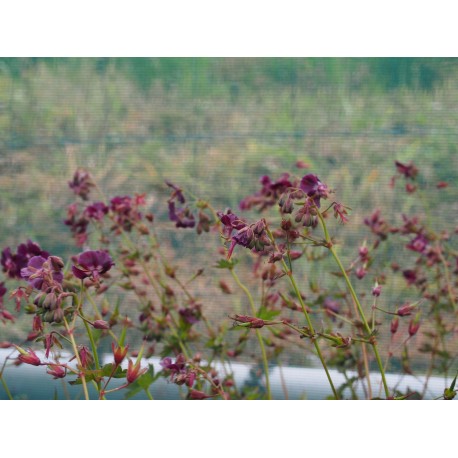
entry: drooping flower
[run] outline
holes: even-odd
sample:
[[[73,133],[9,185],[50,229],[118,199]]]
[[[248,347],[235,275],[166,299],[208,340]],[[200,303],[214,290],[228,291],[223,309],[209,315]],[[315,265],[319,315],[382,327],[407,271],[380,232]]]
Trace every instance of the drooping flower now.
[[[98,283],[100,276],[109,271],[114,264],[113,260],[106,251],[98,250],[93,251],[87,251],[79,254],[74,265],[72,267],[72,271],[75,276],[80,279],[90,278],[94,281]]]
[[[327,185],[321,182],[317,176],[313,174],[309,174],[304,176],[301,180],[300,185],[300,189],[313,199],[317,207],[320,207],[320,198],[326,199],[329,197],[330,191]]]

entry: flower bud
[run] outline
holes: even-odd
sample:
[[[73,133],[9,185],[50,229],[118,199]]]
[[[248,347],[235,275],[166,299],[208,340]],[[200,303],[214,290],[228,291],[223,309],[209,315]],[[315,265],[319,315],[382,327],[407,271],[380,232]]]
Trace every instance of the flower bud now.
[[[397,315],[402,317],[411,315],[413,310],[415,309],[415,306],[414,306],[410,304],[405,304],[399,308],[398,309],[396,313]]]
[[[419,313],[409,322],[408,332],[410,337],[414,336],[418,331],[420,327]]]
[[[66,371],[62,366],[55,364],[50,364],[49,366],[48,364],[48,369],[46,372],[54,377],[54,379],[62,378],[66,376]]]
[[[20,355],[18,356],[18,360],[24,363],[29,364],[36,366],[40,366],[41,362],[39,358],[31,348],[27,351],[26,351],[21,348],[17,346],[16,345],[16,349],[19,351]]]
[[[122,346],[116,346],[115,348],[115,344],[113,341],[112,345],[112,349],[114,357],[115,363],[116,365],[120,365],[124,359],[128,351],[129,346],[128,345],[124,347]]]
[[[381,285],[379,285],[376,281],[376,283],[372,290],[372,295],[375,297],[379,297],[381,293]]]
[[[95,329],[104,329],[102,330],[110,329],[110,327],[109,323],[103,320],[95,320],[92,324]]]
[[[397,332],[399,325],[399,319],[400,318],[396,317],[391,321],[390,330],[390,331],[393,335]]]
[[[189,393],[189,398],[193,400],[202,400],[213,397],[201,391],[197,390],[191,389]]]

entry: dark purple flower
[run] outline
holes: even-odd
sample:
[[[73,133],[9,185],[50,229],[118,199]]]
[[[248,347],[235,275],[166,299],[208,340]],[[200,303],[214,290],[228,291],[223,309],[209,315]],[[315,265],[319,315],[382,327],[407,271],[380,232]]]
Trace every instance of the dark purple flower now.
[[[29,240],[25,243],[21,243],[17,248],[17,253],[12,253],[9,247],[5,248],[2,252],[1,259],[1,263],[3,267],[3,271],[11,278],[21,279],[21,270],[26,267],[30,259],[35,256],[42,256],[46,259],[50,254],[47,252],[42,250],[38,244]]]
[[[173,189],[173,191],[171,195],[169,200],[173,200],[177,199],[181,204],[185,204],[185,198],[182,192],[182,189],[170,182],[166,180],[165,182],[169,187]]]
[[[110,270],[114,263],[111,257],[106,251],[97,250],[95,251],[87,251],[78,255],[75,265],[72,266],[72,271],[75,276],[80,279],[90,278],[97,282],[100,276]]]
[[[369,217],[364,218],[364,224],[368,226],[373,233],[378,236],[383,240],[385,240],[390,232],[390,228],[384,219],[380,215],[380,209],[376,209]]]
[[[295,215],[295,222],[299,223],[303,221],[303,226],[308,227],[316,227],[318,223],[318,219],[316,209],[309,199],[297,211]]]
[[[418,234],[415,238],[406,245],[406,248],[419,253],[423,253],[427,250],[428,246],[428,239],[422,234]]]
[[[294,187],[295,183],[291,182],[290,178],[288,173],[284,173],[277,181],[273,181],[269,176],[265,175],[261,177],[260,182],[262,186],[262,189],[254,194],[246,197],[240,202],[239,206],[241,210],[246,210],[258,206],[260,211],[268,207],[270,207],[276,204],[281,196],[289,189]]]
[[[104,216],[108,213],[109,209],[103,202],[96,202],[86,207],[83,213],[87,218],[92,219],[99,221],[103,220]]]
[[[82,169],[78,169],[75,173],[72,180],[68,184],[75,194],[79,196],[84,200],[88,200],[88,196],[91,189],[94,185],[91,175],[86,170]]]
[[[3,303],[3,299],[6,293],[7,293],[7,289],[4,285],[4,282],[0,282],[0,307]]]
[[[300,185],[300,189],[306,193],[309,197],[313,198],[316,206],[320,207],[320,198],[327,199],[330,192],[327,185],[321,182],[317,176],[313,174],[309,174],[304,176],[301,180]]]
[[[117,196],[110,200],[110,207],[111,211],[115,214],[115,221],[122,229],[126,231],[130,231],[135,223],[142,219],[142,214],[138,210],[138,206],[137,199],[133,199],[129,196]]]
[[[198,322],[201,318],[201,308],[200,304],[195,304],[189,307],[179,309],[179,314],[183,321],[189,324],[194,324]]]
[[[224,226],[223,233],[226,237],[230,237],[233,230],[240,230],[248,224],[236,215],[237,214],[232,213],[231,209],[229,209],[225,212],[227,213],[217,212],[217,215]]]
[[[180,208],[177,209],[175,206],[175,202],[169,200],[168,204],[169,212],[169,219],[174,222],[177,228],[191,228],[195,226],[195,219],[193,215],[188,207]]]
[[[417,280],[417,273],[416,271],[411,269],[407,269],[407,270],[402,271],[402,273],[404,277],[409,285],[415,284]]]
[[[174,363],[170,357],[164,358],[160,363],[164,370],[170,372],[171,376],[171,381],[179,385],[182,385],[186,383],[187,386],[192,387],[196,378],[196,373],[192,370],[186,367],[186,359],[182,354],[178,354]]]
[[[87,240],[87,228],[89,224],[89,219],[85,216],[84,212],[81,214],[78,213],[78,207],[76,203],[67,206],[67,219],[63,220],[65,225],[69,226],[78,246],[82,246]]]
[[[36,289],[44,291],[51,287],[62,284],[63,279],[63,275],[58,266],[52,263],[51,257],[45,258],[41,256],[33,256],[28,263],[27,267],[21,269],[21,276],[31,285]]]
[[[323,302],[323,307],[325,310],[326,314],[330,316],[333,320],[336,319],[334,315],[339,313],[340,309],[340,303],[330,297],[326,297],[324,301]]]
[[[418,170],[416,166],[411,162],[408,164],[403,164],[399,161],[395,161],[395,164],[398,172],[403,175],[406,179],[415,179],[416,175],[418,174]]]
[[[272,247],[271,242],[265,230],[265,225],[263,220],[260,220],[249,226],[246,224],[232,236],[231,243],[227,257],[229,260],[236,245],[240,245],[244,247],[259,253],[264,251],[266,247]]]

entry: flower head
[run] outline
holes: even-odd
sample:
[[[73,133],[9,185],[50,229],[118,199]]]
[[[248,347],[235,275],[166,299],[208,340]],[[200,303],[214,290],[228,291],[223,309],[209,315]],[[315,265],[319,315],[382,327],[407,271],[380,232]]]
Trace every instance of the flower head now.
[[[313,174],[309,174],[304,176],[301,180],[300,185],[300,189],[306,193],[310,197],[314,200],[316,206],[320,207],[320,198],[327,199],[330,192],[327,185],[321,182],[317,176]]]
[[[88,200],[88,197],[91,189],[94,185],[92,178],[89,172],[81,168],[76,170],[72,180],[68,183],[69,187],[73,190],[73,192],[84,200]]]
[[[49,255],[49,253],[41,249],[41,247],[36,243],[29,240],[25,243],[20,244],[17,248],[17,252],[13,253],[9,247],[5,248],[2,252],[1,259],[1,264],[3,267],[3,271],[11,278],[21,279],[21,269],[25,268],[32,257],[37,256],[42,256],[46,259]]]
[[[35,256],[30,259],[26,267],[21,270],[21,276],[32,286],[36,289],[44,291],[55,286],[59,287],[62,283],[63,279],[63,275],[61,269],[63,265],[52,261],[59,258],[49,256],[46,260],[43,256]]]
[[[261,190],[252,195],[247,196],[240,202],[239,206],[241,210],[247,210],[257,206],[260,212],[261,211],[276,204],[279,198],[290,188],[294,187],[295,183],[290,178],[289,173],[283,173],[278,180],[274,181],[267,175],[261,177],[260,182],[262,186]]]
[[[72,271],[75,276],[80,279],[91,278],[93,281],[98,282],[101,275],[110,270],[114,263],[109,254],[105,251],[99,250],[87,251],[78,255],[75,265],[72,266]]]
[[[83,213],[83,215],[89,219],[92,219],[97,221],[101,221],[108,212],[110,207],[106,206],[103,202],[94,202],[94,203],[86,207]]]
[[[418,174],[418,170],[416,166],[411,162],[408,164],[404,164],[398,161],[395,161],[395,163],[397,171],[407,179],[415,179],[416,175]]]

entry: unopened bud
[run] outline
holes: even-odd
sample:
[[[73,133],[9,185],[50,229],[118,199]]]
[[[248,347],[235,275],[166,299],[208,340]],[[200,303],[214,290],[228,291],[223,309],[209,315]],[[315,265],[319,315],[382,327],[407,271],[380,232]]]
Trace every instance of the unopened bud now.
[[[95,329],[101,329],[103,330],[110,329],[110,327],[109,323],[103,320],[95,320],[92,324]]]
[[[397,332],[399,325],[399,319],[400,318],[396,317],[391,321],[390,330],[390,331],[393,335],[394,334]]]

